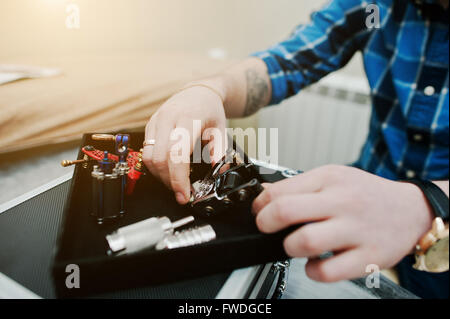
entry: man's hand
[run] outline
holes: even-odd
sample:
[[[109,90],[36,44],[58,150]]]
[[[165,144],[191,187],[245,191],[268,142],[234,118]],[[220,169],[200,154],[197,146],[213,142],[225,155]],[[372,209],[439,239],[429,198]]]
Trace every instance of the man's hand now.
[[[186,204],[190,199],[189,157],[196,143],[207,129],[219,129],[222,139],[210,140],[210,151],[214,150],[216,156],[220,156],[220,152],[224,153],[226,133],[226,121],[224,107],[220,96],[209,88],[200,86],[193,86],[171,97],[152,117],[146,126],[145,139],[155,139],[155,145],[144,146],[143,155],[144,162],[153,175],[160,178],[166,186],[172,189],[175,193],[176,200],[181,204]],[[171,134],[180,128],[187,132],[189,144],[187,147],[189,151],[185,160],[174,161],[171,157],[172,147],[180,141],[171,140]],[[199,130],[194,130],[194,121],[200,121],[201,126]],[[222,149],[214,149],[214,144],[220,144]]]
[[[151,118],[146,127],[145,140],[155,139],[155,145],[144,146],[143,157],[144,162],[154,176],[158,177],[170,188],[175,192],[175,196],[179,204],[186,204],[190,198],[189,159],[180,162],[171,160],[171,152],[177,153],[174,145],[179,143],[170,139],[175,129],[184,129],[188,136],[190,143],[187,148],[190,156],[197,141],[204,136],[213,156],[212,162],[219,160],[225,152],[227,138],[225,130],[226,117],[240,117],[250,115],[269,102],[271,95],[271,84],[266,65],[263,61],[257,58],[249,58],[231,67],[219,75],[191,83],[185,89],[171,97]],[[201,125],[200,130],[194,130],[194,121],[200,121]],[[215,138],[217,130],[222,133],[220,139]]]
[[[382,269],[395,265],[406,255],[410,253],[420,238],[431,228],[432,216],[431,210],[419,188],[411,184],[387,180],[355,168],[331,165],[318,168],[292,178],[270,185],[254,200],[253,207],[258,228],[265,233],[273,233],[293,225],[307,222],[285,238],[284,247],[287,254],[293,257],[310,257],[306,267],[306,272],[310,278],[320,281],[329,282],[365,276],[366,265],[376,264]],[[334,251],[334,256],[327,259],[314,258],[327,251]]]

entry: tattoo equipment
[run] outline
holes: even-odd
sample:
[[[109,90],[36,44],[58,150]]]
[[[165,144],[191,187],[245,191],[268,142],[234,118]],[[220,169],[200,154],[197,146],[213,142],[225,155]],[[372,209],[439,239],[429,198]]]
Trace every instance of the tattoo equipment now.
[[[168,235],[172,235],[175,228],[178,228],[194,221],[194,217],[189,216],[172,223],[168,217],[152,217],[136,223],[120,228],[113,233],[106,236],[106,237],[110,250],[109,254],[131,254],[145,249],[154,247],[156,245]]]
[[[190,204],[196,213],[205,216],[211,216],[230,208],[239,203],[251,203],[256,196],[264,190],[257,178],[256,168],[253,164],[244,162],[235,150],[230,150],[210,171],[204,178],[193,183],[191,187],[191,197]]]
[[[105,134],[93,134],[92,139],[96,141],[109,141],[114,142],[114,154],[104,151],[98,150],[89,145],[82,147],[82,151],[84,155],[83,159],[72,161],[62,161],[61,165],[65,167],[71,165],[82,164],[85,169],[92,160],[98,162],[93,167],[91,174],[92,180],[92,209],[91,214],[95,217],[98,224],[103,224],[104,221],[114,219],[121,216],[125,213],[125,194],[130,195],[133,193],[137,181],[143,173],[144,168],[142,160],[142,151],[138,152],[134,151],[128,147],[130,139],[128,134],[119,134],[115,135]]]

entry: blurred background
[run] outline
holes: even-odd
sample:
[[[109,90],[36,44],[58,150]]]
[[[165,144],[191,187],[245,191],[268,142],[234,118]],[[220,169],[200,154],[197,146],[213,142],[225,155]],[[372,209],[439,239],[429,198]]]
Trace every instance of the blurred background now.
[[[308,22],[310,13],[324,4],[323,0],[55,0],[1,0],[0,5],[0,65],[27,65],[59,68],[61,75],[47,79],[24,80],[0,85],[0,136],[5,142],[0,157],[0,204],[56,177],[67,173],[70,169],[59,167],[60,159],[75,158],[77,151],[77,139],[83,131],[111,128],[107,125],[96,126],[93,121],[81,127],[80,120],[97,115],[89,111],[95,107],[116,105],[116,101],[100,102],[101,98],[126,87],[123,96],[114,97],[119,101],[126,101],[127,95],[138,96],[132,89],[138,87],[141,95],[151,78],[152,94],[165,91],[151,101],[139,95],[141,104],[136,107],[135,117],[129,119],[135,129],[141,127],[154,110],[148,106],[159,105],[173,90],[157,86],[171,82],[174,89],[187,78],[219,70],[229,63],[244,58],[254,51],[261,50],[287,37],[296,25]],[[278,106],[268,108],[247,119],[230,121],[231,127],[278,127],[279,150],[278,163],[284,166],[305,170],[328,163],[348,163],[356,159],[366,135],[369,115],[368,88],[362,67],[361,56],[357,55],[345,68]],[[85,108],[85,113],[77,115],[75,120],[80,126],[69,130],[69,124],[52,124],[23,136],[18,133],[45,122],[50,116],[38,116],[48,108],[43,102],[58,106],[54,114]],[[68,128],[65,132],[54,133],[62,127]],[[98,82],[104,83],[102,90],[98,89]],[[57,94],[61,100],[52,99]],[[28,118],[31,112],[36,118]],[[113,121],[105,118],[101,122]],[[97,73],[106,74],[102,78]],[[25,128],[19,128],[25,122]]]
[[[0,56],[39,54],[52,55],[62,55],[88,53],[101,53],[107,51],[183,50],[205,53],[214,48],[222,48],[230,57],[241,58],[258,49],[262,49],[286,37],[296,25],[307,22],[312,11],[321,7],[326,1],[320,0],[142,0],[1,0],[0,5],[0,23],[1,47]],[[72,4],[79,8],[79,28],[68,28],[66,24]]]

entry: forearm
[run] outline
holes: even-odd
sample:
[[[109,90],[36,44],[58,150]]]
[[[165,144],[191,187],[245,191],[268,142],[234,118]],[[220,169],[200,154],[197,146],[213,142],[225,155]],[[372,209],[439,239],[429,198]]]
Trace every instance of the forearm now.
[[[220,94],[224,102],[225,113],[228,118],[234,118],[247,116],[256,112],[261,108],[265,106],[269,103],[271,95],[271,84],[266,65],[263,61],[257,58],[249,58],[231,67],[222,73],[212,77],[192,82],[190,85],[198,83],[204,84],[213,88]]]

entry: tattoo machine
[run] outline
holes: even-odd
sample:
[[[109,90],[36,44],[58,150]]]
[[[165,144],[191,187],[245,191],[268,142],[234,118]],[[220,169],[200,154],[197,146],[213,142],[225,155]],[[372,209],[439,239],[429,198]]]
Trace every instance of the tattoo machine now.
[[[257,177],[258,175],[255,166],[251,163],[246,164],[235,150],[229,150],[222,160],[216,164],[204,178],[193,183],[191,187],[191,197],[190,204],[196,213],[205,216],[209,216],[214,215],[231,208],[238,203],[251,203],[256,196],[264,190]]]
[[[142,161],[142,151],[136,152],[128,147],[130,140],[129,134],[119,134],[115,135],[105,134],[93,134],[92,139],[98,141],[109,141],[114,142],[114,154],[104,151],[98,150],[89,145],[82,147],[82,151],[84,154],[84,159],[73,161],[62,161],[61,163],[64,167],[76,164],[83,164],[83,168],[87,168],[88,163],[92,161],[98,162],[93,167],[91,174],[92,180],[92,210],[91,214],[95,217],[98,224],[104,223],[104,221],[113,219],[125,215],[125,194],[130,196],[133,192],[137,181],[143,173],[144,167]]]

